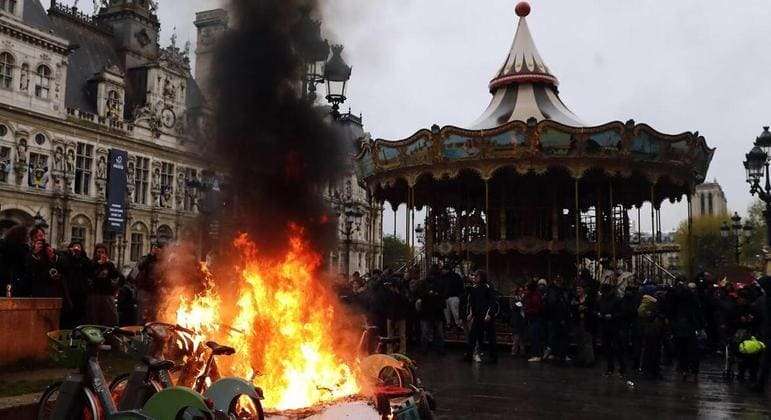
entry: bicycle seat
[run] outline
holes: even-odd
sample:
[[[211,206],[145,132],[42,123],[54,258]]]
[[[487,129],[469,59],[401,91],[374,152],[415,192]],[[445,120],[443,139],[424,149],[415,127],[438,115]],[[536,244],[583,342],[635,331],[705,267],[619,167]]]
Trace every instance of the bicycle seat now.
[[[383,336],[379,337],[379,342],[383,344],[397,344],[401,341],[399,337],[381,337]]]
[[[149,356],[146,356],[141,359],[150,369],[155,371],[166,370],[170,370],[175,367],[175,362],[168,360],[162,360],[154,358]]]
[[[237,351],[233,348],[228,346],[223,346],[213,341],[209,341],[205,344],[212,350],[212,354],[216,356],[223,355],[232,355]]]

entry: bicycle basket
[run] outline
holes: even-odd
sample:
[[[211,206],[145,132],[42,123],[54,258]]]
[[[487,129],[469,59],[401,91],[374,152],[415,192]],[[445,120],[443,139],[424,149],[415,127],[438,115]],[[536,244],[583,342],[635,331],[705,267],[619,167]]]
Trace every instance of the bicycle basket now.
[[[72,330],[55,330],[47,333],[49,355],[52,360],[63,367],[70,368],[75,368],[79,366],[85,352],[85,342],[81,339],[72,339]]]

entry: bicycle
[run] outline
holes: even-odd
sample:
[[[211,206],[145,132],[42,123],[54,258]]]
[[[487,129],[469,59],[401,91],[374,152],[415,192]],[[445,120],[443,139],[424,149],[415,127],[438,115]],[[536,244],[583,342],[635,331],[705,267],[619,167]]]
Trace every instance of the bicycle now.
[[[196,392],[203,395],[217,413],[224,413],[235,418],[264,419],[264,412],[260,402],[263,397],[261,389],[240,378],[217,378],[211,386],[206,385],[212,380],[212,372],[215,367],[215,356],[228,356],[235,353],[235,349],[209,341],[205,343],[209,354],[200,373],[194,376],[190,382],[186,379],[190,371],[199,371],[195,365],[198,359],[196,350],[191,347],[187,348],[188,362],[182,366],[177,366],[174,362],[163,359],[163,351],[169,339],[169,332],[176,335],[183,333],[191,336],[198,335],[193,331],[174,324],[155,322],[145,325],[137,336],[132,339],[129,345],[134,355],[141,360],[130,373],[120,375],[113,380],[109,387],[110,391],[121,409],[135,409],[142,406],[145,401],[161,390],[175,386],[169,371],[182,369],[178,382],[191,387]]]
[[[78,371],[67,375],[64,381],[56,383],[48,387],[39,400],[36,419],[41,420],[73,420],[77,419],[100,420],[142,419],[146,420],[187,419],[213,419],[213,415],[202,398],[191,390],[186,388],[177,388],[163,391],[156,394],[139,410],[118,411],[109,391],[105,386],[106,381],[98,359],[100,352],[111,350],[111,346],[104,344],[106,337],[126,337],[134,333],[111,327],[85,325],[76,327],[70,335],[70,347],[74,348],[82,342],[85,348]]]
[[[358,347],[358,358],[359,369],[364,378],[369,378],[376,390],[376,403],[378,411],[386,415],[394,413],[391,406],[394,401],[400,401],[408,406],[416,406],[418,418],[424,420],[432,420],[435,407],[435,401],[430,393],[425,390],[417,374],[417,365],[407,356],[400,354],[386,354],[384,350],[389,345],[398,345],[400,340],[398,337],[384,337],[377,334],[379,328],[375,326],[365,325]],[[371,344],[377,338],[374,353],[370,352]]]

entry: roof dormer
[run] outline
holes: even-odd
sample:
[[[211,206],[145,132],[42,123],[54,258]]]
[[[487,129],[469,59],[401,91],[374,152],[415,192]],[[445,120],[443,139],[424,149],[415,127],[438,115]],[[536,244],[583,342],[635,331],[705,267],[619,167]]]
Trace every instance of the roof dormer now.
[[[116,121],[121,121],[124,119],[125,99],[125,81],[123,72],[115,65],[105,67],[89,81],[95,85],[96,92],[97,108],[98,115],[103,118]]]

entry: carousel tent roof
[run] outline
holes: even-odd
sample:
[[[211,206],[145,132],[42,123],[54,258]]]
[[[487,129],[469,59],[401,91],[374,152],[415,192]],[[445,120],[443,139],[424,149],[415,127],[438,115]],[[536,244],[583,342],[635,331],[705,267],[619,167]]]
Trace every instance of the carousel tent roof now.
[[[551,72],[538,52],[529,29],[526,18],[530,11],[529,4],[522,2],[517,5],[516,12],[520,19],[511,49],[503,65],[490,82],[489,87],[493,97],[486,111],[473,123],[471,128],[477,130],[495,128],[512,121],[526,121],[532,117],[539,121],[546,119],[575,127],[581,127],[585,125],[560,99],[557,88],[559,81]]]

